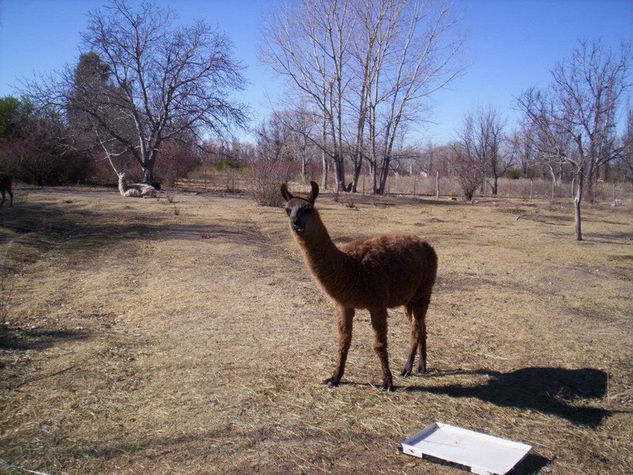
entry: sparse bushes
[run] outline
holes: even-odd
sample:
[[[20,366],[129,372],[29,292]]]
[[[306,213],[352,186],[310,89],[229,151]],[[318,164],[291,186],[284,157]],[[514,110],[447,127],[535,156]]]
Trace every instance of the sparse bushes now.
[[[219,171],[234,170],[238,170],[242,168],[240,161],[232,157],[223,158],[214,164],[214,169]]]
[[[273,115],[270,120],[263,122],[257,129],[256,159],[249,164],[252,176],[250,187],[250,193],[259,205],[278,207],[282,205],[283,201],[279,190],[280,184],[286,182],[293,176],[294,155],[295,151],[292,145],[295,141],[291,129],[282,119],[280,115]]]
[[[453,149],[453,159],[451,162],[456,178],[459,183],[465,200],[472,201],[474,194],[478,187],[483,183],[484,173],[480,162],[464,150],[457,144]]]
[[[70,138],[71,134],[67,125],[59,115],[46,108],[36,109],[26,99],[20,100],[10,97],[0,98],[0,169],[11,174],[16,180],[37,185],[53,185],[83,183],[93,171],[93,165],[79,149],[78,145]]]
[[[286,162],[278,161],[272,161],[262,159],[252,163],[250,167],[251,175],[249,192],[259,205],[264,206],[278,207],[282,205],[283,201],[280,192],[280,184],[288,181],[292,176],[292,165]]]
[[[515,168],[511,168],[506,171],[505,176],[507,178],[515,180],[520,178],[523,176],[523,172],[519,169]]]
[[[38,127],[31,134],[6,141],[0,145],[0,168],[9,173],[18,181],[43,186],[85,183],[87,178],[94,172],[93,164],[81,153],[69,147],[61,140]]]
[[[157,164],[155,171],[155,178],[160,182],[172,186],[177,178],[183,177],[200,165],[200,159],[197,155],[193,141],[181,142],[173,141],[165,143],[161,148],[160,160]]]

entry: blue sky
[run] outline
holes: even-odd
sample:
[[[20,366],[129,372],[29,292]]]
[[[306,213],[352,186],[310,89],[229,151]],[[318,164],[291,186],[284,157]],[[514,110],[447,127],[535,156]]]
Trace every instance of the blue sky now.
[[[426,118],[430,123],[414,131],[414,139],[439,144],[451,140],[462,123],[463,115],[483,105],[491,105],[507,118],[509,130],[515,125],[518,114],[514,109],[515,97],[529,86],[546,86],[550,80],[549,72],[556,62],[569,56],[578,39],[601,38],[604,44],[615,49],[622,40],[633,42],[633,0],[454,0],[453,9],[462,18],[461,27],[468,35],[460,61],[467,66],[464,74],[432,97],[432,110]],[[76,62],[79,55],[80,32],[85,30],[87,22],[86,12],[103,6],[104,0],[0,0],[0,96],[17,95],[21,78],[32,78],[34,74],[47,74]],[[186,22],[199,18],[219,27],[234,43],[234,57],[246,66],[245,74],[250,84],[240,97],[254,112],[254,126],[265,117],[283,91],[283,83],[258,62],[258,43],[260,36],[260,20],[272,4],[265,0],[158,0],[159,5],[168,5],[178,13],[179,21]],[[633,93],[628,102],[633,105]]]

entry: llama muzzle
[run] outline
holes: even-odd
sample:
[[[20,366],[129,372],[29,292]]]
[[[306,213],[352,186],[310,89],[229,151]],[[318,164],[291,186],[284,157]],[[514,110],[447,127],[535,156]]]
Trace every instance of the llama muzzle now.
[[[300,234],[304,233],[305,231],[305,224],[299,221],[295,222],[291,222],[291,228],[295,233]]]

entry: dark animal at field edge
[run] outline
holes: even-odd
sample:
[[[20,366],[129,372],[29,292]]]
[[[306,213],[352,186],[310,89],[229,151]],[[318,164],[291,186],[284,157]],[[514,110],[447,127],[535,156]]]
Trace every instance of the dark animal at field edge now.
[[[0,191],[2,194],[2,200],[0,203],[0,207],[2,207],[5,201],[6,197],[6,193],[8,193],[10,197],[10,202],[9,206],[12,207],[13,205],[12,179],[8,174],[0,174]]]

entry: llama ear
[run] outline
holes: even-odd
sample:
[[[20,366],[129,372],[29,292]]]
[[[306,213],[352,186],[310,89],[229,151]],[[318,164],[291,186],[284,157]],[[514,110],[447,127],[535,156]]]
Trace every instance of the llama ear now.
[[[289,192],[288,188],[287,183],[283,183],[281,186],[281,193],[283,198],[287,201],[288,201],[293,198],[293,195]]]
[[[319,193],[319,188],[316,182],[312,181],[310,183],[311,187],[311,191],[307,199],[311,202],[314,203]]]

